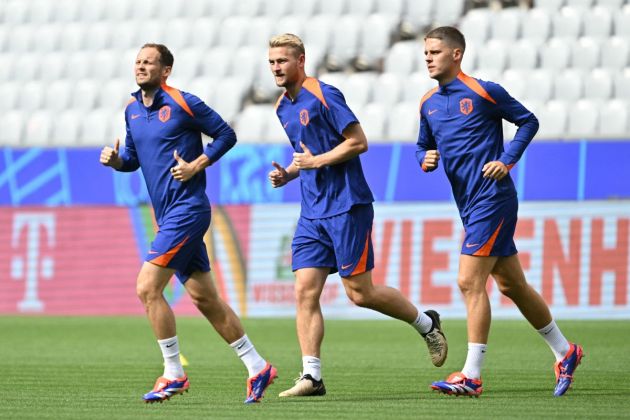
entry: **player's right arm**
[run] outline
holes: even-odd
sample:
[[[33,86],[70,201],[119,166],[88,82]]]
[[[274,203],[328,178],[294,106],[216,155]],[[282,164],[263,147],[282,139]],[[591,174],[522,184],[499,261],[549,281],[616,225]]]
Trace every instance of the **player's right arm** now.
[[[115,143],[113,148],[106,146],[101,150],[100,163],[106,166],[109,166],[118,171],[127,172],[131,172],[137,170],[139,167],[139,162],[128,124],[127,123],[126,132],[126,136],[124,153],[119,153],[120,144],[120,140],[116,139]]]
[[[420,126],[417,144],[416,158],[421,167],[424,172],[431,172],[437,168],[440,159],[440,155],[437,149],[437,145],[433,136],[429,125],[426,118],[420,112]]]
[[[285,185],[292,180],[298,177],[299,173],[299,169],[295,166],[293,161],[289,166],[285,168],[276,162],[272,160],[272,164],[275,169],[269,172],[268,177],[271,183],[273,188],[281,187]]]

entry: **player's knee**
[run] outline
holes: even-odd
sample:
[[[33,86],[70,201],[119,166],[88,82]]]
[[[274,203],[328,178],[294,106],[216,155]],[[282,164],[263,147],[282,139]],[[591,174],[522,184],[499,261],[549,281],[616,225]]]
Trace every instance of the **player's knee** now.
[[[319,297],[316,292],[316,291],[309,287],[296,283],[294,291],[297,304],[301,306],[307,305],[311,305],[318,302]]]
[[[477,279],[473,276],[462,275],[460,274],[457,281],[459,289],[463,294],[475,292],[478,288],[478,283]]]
[[[347,297],[356,305],[360,307],[370,307],[371,301],[370,294],[366,292],[368,291],[348,288],[346,290]]]
[[[146,304],[154,300],[159,296],[159,292],[157,291],[146,282],[138,281],[136,287],[136,293],[139,299],[145,304]]]

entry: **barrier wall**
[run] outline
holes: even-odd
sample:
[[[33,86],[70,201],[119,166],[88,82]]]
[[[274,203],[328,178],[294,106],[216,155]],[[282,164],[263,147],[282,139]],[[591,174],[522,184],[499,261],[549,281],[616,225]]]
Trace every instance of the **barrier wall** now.
[[[150,207],[81,206],[65,207],[26,206],[0,209],[0,313],[77,314],[143,314],[143,308],[135,296],[135,277],[154,233]],[[630,297],[628,273],[630,269],[630,201],[608,202],[584,202],[521,203],[516,240],[528,279],[550,304],[557,318],[630,318]],[[240,315],[253,317],[294,315],[293,279],[290,267],[290,242],[299,212],[298,204],[214,206],[211,228],[205,238],[212,264],[214,277],[221,294]],[[397,287],[416,304],[439,309],[446,317],[464,317],[464,308],[456,283],[458,253],[463,231],[454,207],[451,203],[376,203],[373,235],[376,263],[374,282]],[[321,298],[326,316],[342,318],[376,317],[373,312],[355,307],[346,298],[338,276],[331,275]],[[197,314],[180,284],[173,280],[166,291],[167,298],[178,314]],[[497,293],[493,283],[488,282],[495,317],[508,318],[518,316],[517,309]]]

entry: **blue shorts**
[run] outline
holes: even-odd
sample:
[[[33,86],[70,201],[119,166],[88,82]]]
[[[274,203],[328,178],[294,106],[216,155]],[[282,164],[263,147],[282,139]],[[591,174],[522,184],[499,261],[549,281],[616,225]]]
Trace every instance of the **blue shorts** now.
[[[476,207],[466,218],[462,220],[465,228],[465,235],[460,254],[479,256],[497,256],[501,257],[515,255],[517,251],[514,241],[514,234],[517,220],[518,204],[518,199],[514,197],[499,203]]]
[[[178,280],[183,284],[195,271],[206,272],[211,271],[207,251],[203,239],[209,227],[211,215],[207,213],[194,214],[180,219],[167,220],[160,226],[158,231],[145,260],[159,266],[175,269]]]
[[[319,219],[308,219],[300,216],[292,244],[292,267],[293,271],[304,268],[326,267],[331,268],[331,273],[339,272],[341,277],[348,277],[369,271],[374,268],[374,260],[371,233],[374,214],[372,204],[353,206],[348,212],[327,218]]]

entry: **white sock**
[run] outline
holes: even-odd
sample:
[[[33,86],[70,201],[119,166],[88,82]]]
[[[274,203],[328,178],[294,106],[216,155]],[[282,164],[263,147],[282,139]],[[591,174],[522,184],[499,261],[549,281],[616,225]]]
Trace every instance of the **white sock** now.
[[[257,352],[254,346],[246,334],[242,337],[229,345],[235,350],[235,351],[238,356],[246,366],[248,370],[249,377],[252,377],[256,375],[265,368],[266,362]]]
[[[431,329],[433,325],[432,319],[422,311],[418,310],[418,315],[415,321],[414,320],[411,324],[419,333],[423,334],[427,334]]]
[[[554,320],[552,320],[551,323],[539,330],[538,331],[539,333],[547,343],[551,349],[554,354],[556,361],[562,360],[570,348],[570,344],[564,336],[559,328],[556,324]]]
[[[485,357],[486,349],[488,344],[474,343],[468,343],[468,351],[466,361],[462,372],[467,378],[472,379],[481,379],[481,371]]]
[[[322,376],[321,373],[321,361],[319,358],[311,356],[302,356],[303,366],[303,370],[302,375],[309,374],[314,380],[320,381]]]
[[[164,360],[164,372],[162,376],[170,380],[180,378],[185,375],[179,356],[179,345],[177,336],[165,339],[158,340],[158,343],[161,349]]]

